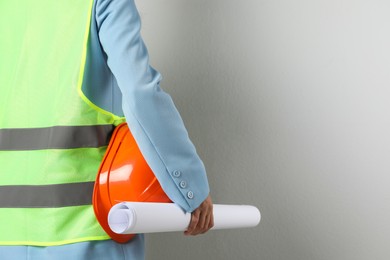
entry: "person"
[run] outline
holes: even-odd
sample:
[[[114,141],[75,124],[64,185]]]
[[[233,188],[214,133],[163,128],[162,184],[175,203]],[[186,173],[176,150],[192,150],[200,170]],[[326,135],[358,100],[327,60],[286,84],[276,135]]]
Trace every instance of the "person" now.
[[[97,222],[92,209],[91,200],[94,178],[114,127],[126,120],[143,155],[170,199],[184,210],[193,214],[185,235],[197,235],[207,232],[213,225],[212,203],[205,168],[189,138],[183,122],[170,96],[160,88],[161,75],[150,66],[147,50],[140,34],[141,21],[134,0],[52,0],[27,1],[1,0],[0,5],[0,82],[2,93],[0,97],[0,163],[2,167],[0,178],[0,259],[144,259],[144,237],[141,233],[125,244],[116,243],[105,234]]]

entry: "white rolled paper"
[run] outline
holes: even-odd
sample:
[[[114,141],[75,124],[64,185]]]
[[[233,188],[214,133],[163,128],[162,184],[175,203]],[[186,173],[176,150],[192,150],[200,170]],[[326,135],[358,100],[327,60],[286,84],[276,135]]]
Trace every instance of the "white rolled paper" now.
[[[190,223],[191,217],[191,213],[186,213],[174,203],[155,203],[133,202],[123,202],[113,206],[110,211],[108,217],[108,223],[112,231],[119,234],[155,233],[160,232],[185,231]],[[261,217],[260,212],[256,207],[248,205],[231,205],[213,204],[214,224],[213,230],[239,228],[255,227],[259,224]]]

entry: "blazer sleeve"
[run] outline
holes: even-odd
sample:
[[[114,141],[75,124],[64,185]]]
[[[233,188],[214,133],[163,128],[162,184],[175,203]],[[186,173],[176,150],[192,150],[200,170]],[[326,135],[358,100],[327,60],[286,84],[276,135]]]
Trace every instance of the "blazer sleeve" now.
[[[161,75],[150,66],[148,53],[140,34],[141,22],[134,0],[97,0],[95,13],[99,39],[103,49],[107,56],[107,63],[115,78],[122,93],[122,106],[125,117],[143,155],[169,198],[188,212],[193,212],[208,195],[209,189],[207,178],[204,166],[189,138],[183,122],[170,96],[160,88]]]

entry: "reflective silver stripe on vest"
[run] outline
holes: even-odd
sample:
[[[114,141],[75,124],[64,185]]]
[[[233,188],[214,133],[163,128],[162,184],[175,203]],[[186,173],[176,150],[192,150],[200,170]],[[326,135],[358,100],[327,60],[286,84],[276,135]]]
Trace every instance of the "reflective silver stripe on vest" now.
[[[54,208],[71,206],[90,205],[92,204],[92,197],[94,185],[94,182],[84,182],[82,183],[56,184],[54,185],[22,185],[0,186],[0,208]]]
[[[5,151],[30,150],[55,149],[89,148],[95,148],[108,145],[110,135],[114,129],[114,125],[95,125],[93,126],[58,126],[43,128],[24,128],[0,129],[0,150]]]

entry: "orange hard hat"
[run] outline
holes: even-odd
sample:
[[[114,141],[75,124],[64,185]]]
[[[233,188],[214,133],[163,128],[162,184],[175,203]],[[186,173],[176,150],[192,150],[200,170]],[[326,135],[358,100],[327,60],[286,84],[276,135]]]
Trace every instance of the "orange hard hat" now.
[[[130,240],[135,234],[117,234],[112,231],[108,224],[108,214],[111,208],[116,204],[123,201],[144,202],[171,202],[161,187],[157,179],[145,160],[138,147],[126,123],[122,123],[115,128],[106,152],[100,166],[94,187],[93,198],[93,208],[98,221],[108,235],[115,241],[120,243],[124,243]]]

